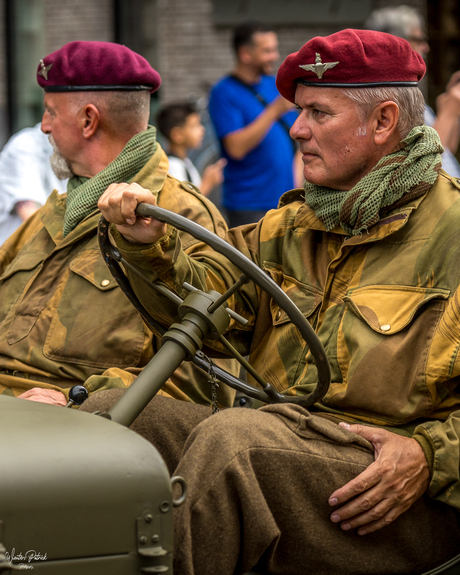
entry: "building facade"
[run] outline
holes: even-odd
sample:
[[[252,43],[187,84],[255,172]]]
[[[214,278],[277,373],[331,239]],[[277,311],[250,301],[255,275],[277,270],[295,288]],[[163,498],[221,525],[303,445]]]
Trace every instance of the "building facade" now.
[[[258,0],[240,2],[224,0],[97,0],[0,0],[0,66],[4,72],[0,79],[0,147],[15,132],[40,120],[43,94],[36,84],[35,74],[40,58],[70,41],[77,40],[114,41],[125,44],[144,55],[161,74],[163,82],[154,104],[186,99],[204,101],[212,84],[233,67],[233,56],[230,46],[231,29],[236,23],[250,18],[266,21],[273,25],[279,36],[281,57],[296,50],[312,36],[332,33],[346,27],[361,27],[372,9],[402,3],[390,0]],[[429,11],[428,31],[432,52],[438,59],[444,55],[445,63],[429,65],[436,81],[429,96],[432,100],[441,91],[451,72],[460,68],[460,51],[450,49],[460,36],[457,0],[405,0],[406,4],[416,6],[425,17]]]

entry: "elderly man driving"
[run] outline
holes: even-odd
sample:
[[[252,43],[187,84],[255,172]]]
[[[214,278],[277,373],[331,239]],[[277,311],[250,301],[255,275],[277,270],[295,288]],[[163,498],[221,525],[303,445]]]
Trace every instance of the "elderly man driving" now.
[[[409,574],[431,569],[460,552],[458,513],[460,506],[460,398],[457,387],[460,380],[460,183],[442,170],[440,154],[443,150],[436,132],[424,124],[424,101],[417,84],[425,72],[424,60],[401,38],[373,31],[345,30],[327,37],[315,37],[284,61],[277,75],[277,88],[301,112],[290,133],[300,144],[304,165],[305,187],[284,194],[277,210],[270,211],[259,223],[231,229],[226,239],[260,266],[288,293],[312,325],[327,352],[333,379],[327,395],[308,410],[296,405],[271,405],[255,410],[230,409],[204,420],[190,432],[175,472],[188,481],[190,495],[175,516],[175,567],[180,574],[234,574],[254,568],[271,573]],[[197,247],[192,256],[181,251],[177,231],[154,220],[138,218],[133,211],[139,202],[154,203],[152,195],[136,185],[111,185],[98,203],[103,214],[112,224],[113,237],[125,258],[140,265],[151,279],[161,278],[184,296],[183,281],[224,292],[241,273],[220,254]],[[317,384],[317,369],[297,330],[273,301],[250,282],[229,300],[231,306],[250,320],[247,326],[231,323],[226,336],[250,355],[251,363],[271,385],[289,395],[308,394]],[[130,277],[136,293],[153,315],[158,305],[142,281]]]

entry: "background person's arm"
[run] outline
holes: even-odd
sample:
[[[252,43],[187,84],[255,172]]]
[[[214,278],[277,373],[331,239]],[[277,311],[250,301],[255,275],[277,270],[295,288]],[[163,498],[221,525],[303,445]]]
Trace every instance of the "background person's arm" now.
[[[460,137],[460,71],[456,71],[452,76],[446,88],[446,92],[439,95],[436,102],[437,114],[432,127],[437,131],[444,147],[448,149],[455,155],[458,148]]]
[[[245,127],[230,133],[225,136],[222,140],[223,145],[228,155],[235,160],[240,160],[247,156],[248,153],[258,146],[275,122],[286,113],[294,108],[294,105],[280,96],[279,96],[261,112],[258,117]]]

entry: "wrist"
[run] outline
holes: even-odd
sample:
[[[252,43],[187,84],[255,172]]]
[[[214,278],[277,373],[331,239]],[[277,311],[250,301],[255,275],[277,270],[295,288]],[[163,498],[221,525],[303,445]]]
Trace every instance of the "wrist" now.
[[[426,437],[422,434],[416,433],[413,438],[420,446],[424,454],[427,461],[428,467],[429,468],[430,478],[432,477],[434,464],[434,452],[432,447],[430,443]]]

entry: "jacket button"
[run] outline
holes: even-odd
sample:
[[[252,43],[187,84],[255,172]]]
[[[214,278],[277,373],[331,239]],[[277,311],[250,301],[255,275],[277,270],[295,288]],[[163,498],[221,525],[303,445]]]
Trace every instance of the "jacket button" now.
[[[101,281],[101,286],[104,287],[108,286],[110,284],[110,280],[106,279]]]
[[[391,328],[392,327],[388,324],[385,324],[380,326],[380,330],[385,332],[390,330]]]

